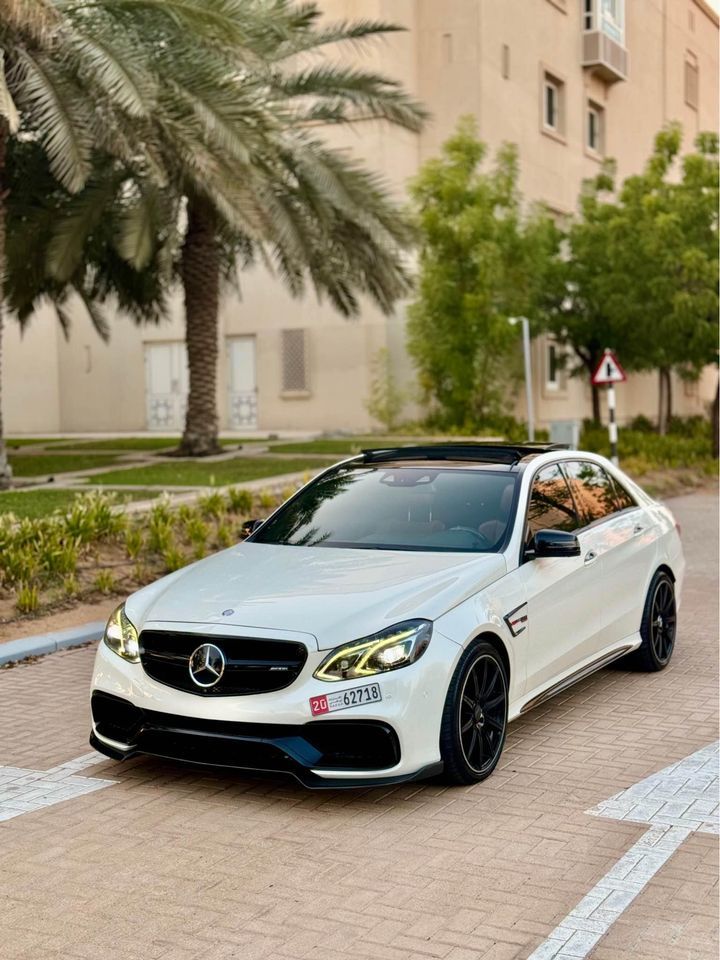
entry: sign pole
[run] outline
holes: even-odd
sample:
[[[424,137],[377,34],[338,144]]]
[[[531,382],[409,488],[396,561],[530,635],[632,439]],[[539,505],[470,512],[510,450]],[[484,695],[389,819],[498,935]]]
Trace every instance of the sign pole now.
[[[614,384],[620,382],[625,382],[627,378],[626,374],[612,350],[606,348],[591,377],[591,381],[594,386],[607,385],[608,431],[610,443],[612,464],[618,466],[618,431],[616,417],[616,398]]]
[[[614,465],[618,467],[618,449],[617,445],[618,437],[618,432],[616,418],[616,401],[614,385],[612,382],[608,382],[607,387],[608,413],[608,429],[611,451],[611,460]]]

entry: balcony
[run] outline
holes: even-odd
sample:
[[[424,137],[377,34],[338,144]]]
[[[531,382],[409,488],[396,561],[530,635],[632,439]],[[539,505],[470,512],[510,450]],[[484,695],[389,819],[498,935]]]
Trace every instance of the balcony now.
[[[601,30],[591,30],[583,33],[582,66],[593,69],[601,79],[610,84],[627,79],[628,71],[628,50]]]

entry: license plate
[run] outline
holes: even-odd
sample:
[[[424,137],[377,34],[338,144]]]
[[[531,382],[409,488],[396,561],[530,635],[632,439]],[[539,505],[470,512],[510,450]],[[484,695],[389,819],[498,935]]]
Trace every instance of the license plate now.
[[[380,702],[382,698],[379,683],[366,685],[310,698],[311,715],[316,716],[367,704]]]

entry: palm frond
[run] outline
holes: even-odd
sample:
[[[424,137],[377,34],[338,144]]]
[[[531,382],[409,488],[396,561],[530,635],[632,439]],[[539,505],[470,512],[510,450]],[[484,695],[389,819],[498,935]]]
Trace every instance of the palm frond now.
[[[310,103],[298,107],[298,119],[303,122],[346,123],[361,119],[381,119],[414,132],[419,132],[428,114],[424,107],[406,93],[399,84],[382,75],[354,68],[328,64],[320,64],[292,73],[276,74],[274,80],[281,95],[289,98],[308,99]]]
[[[20,116],[8,86],[4,66],[4,51],[0,50],[0,117],[4,118],[11,134],[16,133],[19,127],[20,121]]]
[[[54,175],[70,192],[81,189],[90,171],[92,142],[89,132],[90,109],[85,98],[55,61],[43,53],[33,53],[21,48],[16,50],[19,66],[20,81],[16,85],[18,106],[29,113],[38,126]]]
[[[114,105],[135,117],[147,116],[154,106],[157,87],[156,79],[150,69],[137,38],[130,37],[126,38],[110,24],[103,23],[94,18],[88,31],[76,32],[72,42],[82,63],[82,71],[92,85],[97,84],[100,91],[106,93]]]
[[[141,271],[147,267],[151,261],[156,248],[156,239],[164,228],[163,208],[162,199],[152,184],[144,184],[137,191],[134,199],[126,204],[120,217],[120,225],[116,243],[119,254],[137,271]]]
[[[82,267],[84,255],[89,237],[107,213],[107,208],[113,201],[118,185],[118,179],[116,175],[91,182],[81,193],[68,201],[57,220],[47,251],[47,269],[51,277],[58,281],[67,281]]]

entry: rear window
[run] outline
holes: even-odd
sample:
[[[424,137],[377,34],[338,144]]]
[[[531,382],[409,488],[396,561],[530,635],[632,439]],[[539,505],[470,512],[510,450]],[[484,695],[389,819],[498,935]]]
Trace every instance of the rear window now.
[[[471,469],[434,468],[425,466],[390,467],[360,465],[338,468],[319,478],[283,507],[252,536],[252,542],[313,546],[444,551],[495,552],[502,543],[512,518],[516,477],[505,472]]]
[[[602,467],[589,461],[563,461],[563,467],[567,474],[574,499],[585,523],[589,524],[603,518],[617,511],[616,489],[610,477]]]

